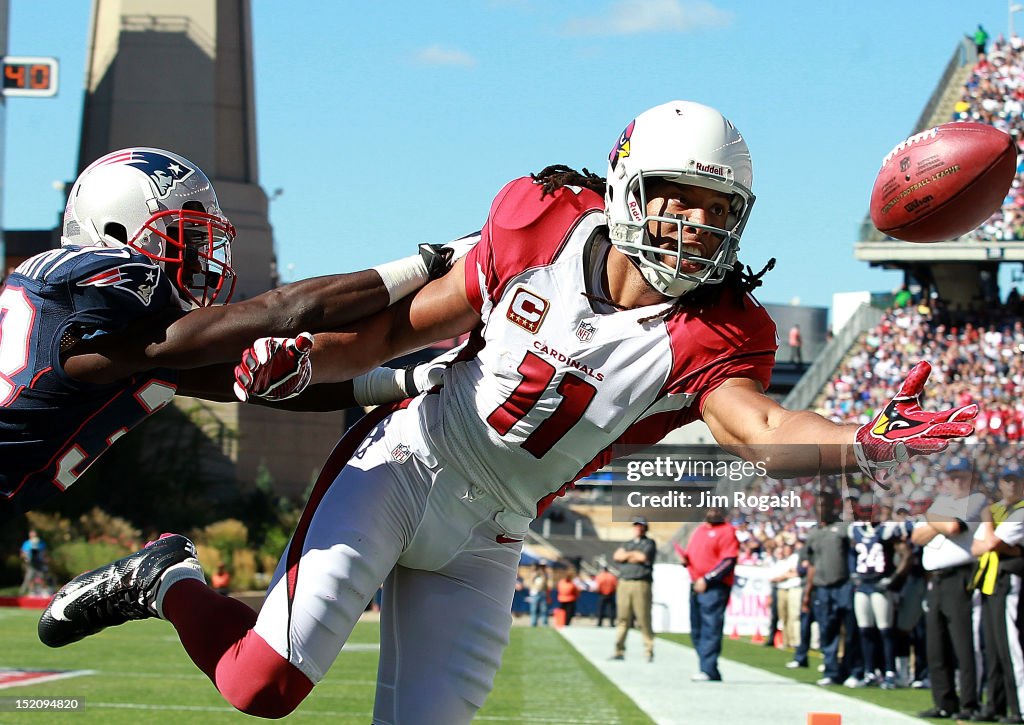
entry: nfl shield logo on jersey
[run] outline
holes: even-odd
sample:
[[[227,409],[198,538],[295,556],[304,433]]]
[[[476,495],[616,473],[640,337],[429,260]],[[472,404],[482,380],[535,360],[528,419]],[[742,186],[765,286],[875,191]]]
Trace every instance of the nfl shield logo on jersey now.
[[[577,329],[576,334],[577,338],[582,342],[587,342],[591,341],[597,328],[592,324],[585,321],[581,321]]]
[[[406,462],[411,457],[411,450],[406,444],[398,444],[391,452],[391,456],[397,463],[402,464]]]

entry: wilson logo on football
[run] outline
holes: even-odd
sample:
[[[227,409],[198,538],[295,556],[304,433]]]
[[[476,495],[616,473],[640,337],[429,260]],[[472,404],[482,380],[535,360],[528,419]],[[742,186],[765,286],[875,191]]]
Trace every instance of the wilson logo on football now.
[[[535,333],[539,330],[548,309],[549,302],[523,287],[519,287],[515,291],[506,315],[509,320],[531,333]]]

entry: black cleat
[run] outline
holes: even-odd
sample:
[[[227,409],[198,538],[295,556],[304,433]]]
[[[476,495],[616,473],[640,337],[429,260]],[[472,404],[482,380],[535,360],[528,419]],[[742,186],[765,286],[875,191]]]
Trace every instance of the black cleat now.
[[[38,636],[43,643],[51,647],[61,647],[98,632],[107,627],[118,625],[130,620],[158,617],[155,604],[157,590],[161,577],[170,567],[183,564],[186,568],[193,567],[202,576],[194,545],[184,535],[166,534],[138,552],[86,573],[79,575],[59,590],[44,612],[38,624]]]

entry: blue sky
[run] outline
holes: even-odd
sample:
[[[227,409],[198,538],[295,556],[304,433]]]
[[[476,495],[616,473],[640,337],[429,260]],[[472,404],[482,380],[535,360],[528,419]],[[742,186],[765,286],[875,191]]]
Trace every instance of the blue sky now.
[[[892,290],[901,278],[854,261],[852,251],[881,158],[911,131],[959,40],[981,21],[994,37],[1009,30],[1006,0],[916,2],[865,0],[861,3],[655,0],[450,0],[445,3],[252,0],[260,181],[267,191],[284,190],[270,206],[280,268],[286,279],[358,269],[412,252],[420,241],[442,241],[479,228],[493,196],[506,181],[557,162],[604,172],[608,151],[629,119],[649,107],[678,97],[717,106],[746,136],[753,158],[757,202],[743,239],[741,259],[758,269],[770,255],[779,259],[758,296],[765,302],[829,305],[833,291]],[[53,227],[64,203],[52,182],[71,180],[75,172],[90,3],[85,0],[12,0],[8,54],[57,56],[61,63],[61,91],[56,99],[8,99],[3,226],[10,229]],[[1014,20],[1024,30],[1024,12]]]

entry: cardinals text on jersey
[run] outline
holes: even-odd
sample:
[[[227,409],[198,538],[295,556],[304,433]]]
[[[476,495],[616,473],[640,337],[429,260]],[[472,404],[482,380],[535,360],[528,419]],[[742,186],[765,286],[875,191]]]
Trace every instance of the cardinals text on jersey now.
[[[446,371],[442,391],[444,421],[434,421],[423,431],[433,450],[524,515],[535,516],[539,505],[584,473],[610,460],[610,446],[615,442],[655,443],[671,430],[699,418],[704,397],[729,377],[749,377],[767,386],[776,348],[775,326],[763,308],[750,297],[740,301],[728,290],[719,305],[700,311],[684,311],[670,318],[640,322],[664,309],[668,303],[627,310],[604,311],[587,298],[592,276],[584,261],[608,249],[602,199],[595,192],[566,187],[542,199],[540,187],[525,178],[507,184],[495,201],[479,242],[466,257],[466,286],[469,299],[480,312],[483,326],[470,348],[477,356],[458,362]]]

